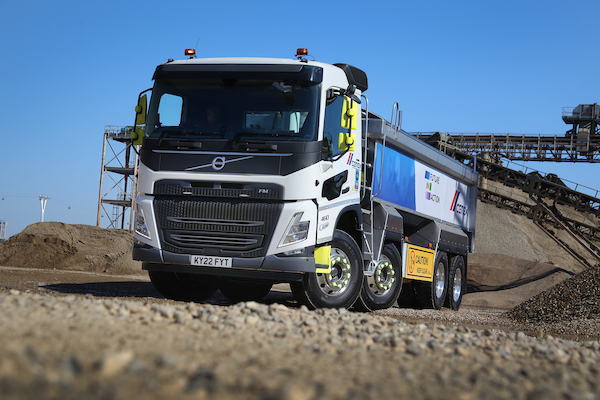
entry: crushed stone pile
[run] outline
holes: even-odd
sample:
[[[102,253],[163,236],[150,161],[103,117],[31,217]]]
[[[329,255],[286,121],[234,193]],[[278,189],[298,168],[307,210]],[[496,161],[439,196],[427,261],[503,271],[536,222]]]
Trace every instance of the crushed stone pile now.
[[[142,274],[141,263],[133,260],[131,252],[133,241],[133,235],[128,231],[102,228],[86,225],[73,225],[56,222],[41,222],[29,226],[20,233],[11,237],[5,242],[0,244],[0,265],[5,266],[46,269],[76,270],[83,271],[125,275],[136,274]]]
[[[542,292],[515,307],[506,313],[517,321],[528,322],[538,322],[551,323],[569,320],[596,318],[600,318],[600,265],[597,265]]]

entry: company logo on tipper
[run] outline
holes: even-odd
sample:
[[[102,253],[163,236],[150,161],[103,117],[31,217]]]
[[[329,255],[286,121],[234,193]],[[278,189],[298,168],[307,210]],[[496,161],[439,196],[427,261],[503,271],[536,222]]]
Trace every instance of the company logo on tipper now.
[[[439,184],[440,177],[427,171],[425,173],[425,179],[434,183]]]
[[[439,204],[440,200],[439,196],[433,193],[432,192],[434,188],[433,184],[439,184],[439,177],[433,174],[426,170],[425,175],[425,179],[427,180],[426,185],[426,191],[425,196],[426,200],[430,200],[435,202]]]
[[[451,205],[450,210],[462,215],[467,215],[468,211],[467,207],[463,204],[459,204],[458,200],[459,200],[461,193],[459,190],[456,190]]]

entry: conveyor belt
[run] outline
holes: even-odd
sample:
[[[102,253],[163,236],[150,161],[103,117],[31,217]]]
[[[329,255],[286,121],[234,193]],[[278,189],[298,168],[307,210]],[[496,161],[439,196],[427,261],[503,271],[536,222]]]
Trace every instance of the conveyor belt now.
[[[454,148],[470,156],[488,154],[495,159],[505,158],[511,160],[534,161],[575,162],[600,162],[600,136],[592,136],[580,138],[574,135],[562,136],[543,136],[482,134],[446,134],[427,132],[419,132],[414,135],[431,144],[438,139],[437,147],[441,149],[446,146]]]

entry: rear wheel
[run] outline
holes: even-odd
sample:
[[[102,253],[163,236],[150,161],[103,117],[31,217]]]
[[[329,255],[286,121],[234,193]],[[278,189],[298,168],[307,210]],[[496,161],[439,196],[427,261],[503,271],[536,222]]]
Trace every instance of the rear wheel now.
[[[448,260],[445,252],[438,251],[436,257],[434,265],[433,278],[433,282],[415,282],[415,292],[417,304],[423,308],[441,309],[445,302],[448,284]]]
[[[223,278],[220,288],[221,293],[229,299],[235,302],[244,301],[257,301],[263,299],[270,291],[272,287],[272,283],[268,282],[264,282],[229,278]]]
[[[166,298],[179,301],[183,301],[204,302],[214,295],[219,288],[221,282],[221,278],[216,276],[197,274],[159,271],[148,271],[152,283],[158,292]]]
[[[300,302],[310,308],[348,308],[352,306],[359,295],[363,278],[362,257],[358,246],[352,237],[344,231],[336,230],[332,241],[330,257],[332,270],[328,273],[308,273],[304,275],[302,284],[296,283],[291,285],[295,298]]]
[[[458,311],[462,302],[462,298],[466,288],[466,269],[463,256],[456,256],[450,259],[450,272],[446,305],[453,310]]]
[[[391,244],[384,245],[381,256],[382,260],[376,267],[373,276],[369,277],[364,277],[360,296],[355,305],[356,308],[363,311],[369,311],[388,308],[392,306],[397,300],[402,289],[402,273],[401,258],[395,246]]]

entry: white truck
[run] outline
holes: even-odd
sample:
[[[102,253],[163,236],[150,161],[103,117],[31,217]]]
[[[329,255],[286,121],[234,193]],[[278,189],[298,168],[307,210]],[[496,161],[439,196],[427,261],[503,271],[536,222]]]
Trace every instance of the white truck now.
[[[149,107],[144,92],[139,96],[133,140],[141,146],[135,210],[134,259],[141,260],[157,290],[168,299],[202,302],[219,290],[232,301],[259,300],[271,290],[273,283],[289,283],[296,300],[312,309],[323,307],[375,310],[412,302],[421,307],[458,309],[466,289],[467,256],[474,248],[477,184],[477,172],[399,129],[397,105],[392,113],[397,123],[391,123],[368,110],[366,73],[348,64],[328,64],[307,60],[307,51],[300,48],[295,59],[245,58],[196,58],[191,50],[188,59],[166,62],[156,68]]]

